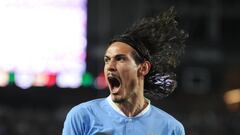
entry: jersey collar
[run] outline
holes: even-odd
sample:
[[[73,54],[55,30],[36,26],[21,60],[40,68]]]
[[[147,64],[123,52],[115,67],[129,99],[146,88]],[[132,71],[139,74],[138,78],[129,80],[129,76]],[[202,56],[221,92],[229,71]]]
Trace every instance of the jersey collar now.
[[[110,105],[116,112],[125,117],[129,117],[125,115],[116,104],[112,101],[111,96],[110,94],[107,98],[107,100]],[[150,105],[151,101],[149,99],[145,98],[148,103],[147,107],[140,112],[140,113],[133,117],[136,117],[134,118],[142,116],[147,112],[150,110]]]

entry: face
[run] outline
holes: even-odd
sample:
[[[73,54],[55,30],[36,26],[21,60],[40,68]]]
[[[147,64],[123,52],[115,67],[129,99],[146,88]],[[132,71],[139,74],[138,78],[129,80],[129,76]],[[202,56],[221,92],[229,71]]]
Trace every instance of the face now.
[[[104,59],[105,64],[104,68],[104,72],[108,85],[110,91],[111,97],[113,101],[118,103],[126,101],[130,98],[137,96],[139,92],[138,88],[139,82],[139,78],[138,71],[141,65],[137,65],[134,60],[132,56],[132,52],[135,50],[133,48],[126,44],[121,42],[114,42],[114,43],[110,45],[108,49],[106,51]]]

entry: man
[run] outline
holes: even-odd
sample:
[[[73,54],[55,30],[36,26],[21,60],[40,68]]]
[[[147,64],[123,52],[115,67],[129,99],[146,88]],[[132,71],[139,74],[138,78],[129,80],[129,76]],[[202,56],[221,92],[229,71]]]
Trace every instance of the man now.
[[[144,18],[136,23],[129,29],[119,36],[117,36],[111,40],[105,54],[104,59],[105,64],[104,69],[105,76],[110,90],[110,94],[107,98],[97,99],[75,106],[68,114],[65,121],[63,131],[63,135],[97,135],[101,134],[108,135],[184,135],[185,133],[182,124],[174,118],[162,110],[151,105],[150,100],[144,97],[147,96],[154,98],[162,98],[167,96],[176,88],[176,77],[172,70],[176,67],[184,49],[184,42],[187,36],[182,30],[178,30],[173,8],[172,8],[158,16],[150,18]]]

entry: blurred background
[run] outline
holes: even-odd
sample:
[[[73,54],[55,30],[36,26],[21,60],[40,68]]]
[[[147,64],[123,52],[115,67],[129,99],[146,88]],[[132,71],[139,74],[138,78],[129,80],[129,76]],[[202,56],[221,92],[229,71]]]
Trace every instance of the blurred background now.
[[[113,36],[122,32],[135,21],[142,17],[155,15],[171,6],[175,6],[178,13],[179,26],[189,32],[190,37],[187,42],[187,47],[185,55],[177,71],[179,86],[172,95],[161,101],[152,101],[153,104],[173,115],[182,122],[188,135],[240,135],[240,48],[239,43],[240,33],[240,1],[234,0],[203,0],[199,1],[183,0],[103,0],[10,0],[6,1],[0,0],[0,135],[54,135],[61,134],[65,117],[68,111],[74,106],[82,102],[97,98],[106,97],[108,92],[103,73],[103,56],[108,42]]]

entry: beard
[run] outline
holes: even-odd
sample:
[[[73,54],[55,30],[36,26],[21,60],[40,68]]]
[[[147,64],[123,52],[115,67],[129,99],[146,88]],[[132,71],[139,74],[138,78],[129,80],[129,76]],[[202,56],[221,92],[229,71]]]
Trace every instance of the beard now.
[[[125,98],[114,98],[111,100],[115,103],[121,104],[126,102],[128,100]]]
[[[116,94],[111,94],[111,98],[114,103],[122,104],[128,101],[129,97],[128,95]]]
[[[115,103],[122,104],[127,103],[129,99],[135,95],[136,95],[136,92],[134,90],[135,86],[134,88],[135,84],[135,83],[133,80],[130,84],[130,88],[129,86],[130,90],[126,93],[122,95],[122,94],[117,95],[119,94],[112,94],[112,101]]]

